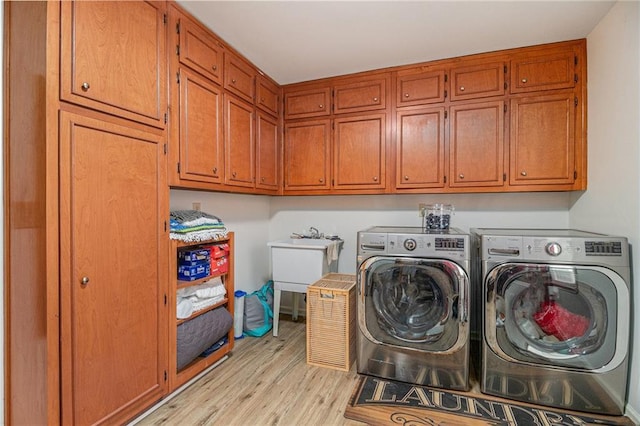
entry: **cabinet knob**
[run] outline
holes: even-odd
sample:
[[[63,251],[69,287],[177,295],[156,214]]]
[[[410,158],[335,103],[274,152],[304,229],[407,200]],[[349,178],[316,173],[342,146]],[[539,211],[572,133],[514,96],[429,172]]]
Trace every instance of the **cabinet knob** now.
[[[322,104],[320,104],[318,105],[319,109],[324,109],[324,105]]]
[[[409,98],[410,97],[409,93],[405,93],[404,96],[405,98]]]
[[[409,176],[405,175],[404,178],[405,181],[408,181],[409,180]]]
[[[85,276],[83,277],[82,277],[81,281],[81,285],[85,286],[90,282],[89,277]]]
[[[261,179],[261,182],[265,182],[265,178],[263,176]]]
[[[263,103],[265,102],[265,100],[262,96],[262,98],[260,98],[260,102]]]
[[[232,175],[233,178],[236,178],[237,174],[236,172],[233,172]]]
[[[212,171],[213,171],[214,174],[217,174],[218,170],[217,167],[213,167]]]
[[[464,86],[460,86],[460,90],[459,88],[460,91],[465,91],[465,87]]]
[[[376,175],[374,178],[373,176],[373,181],[376,182],[378,181],[378,177]]]
[[[378,102],[379,98],[378,97],[374,97],[373,100],[374,102]]]
[[[462,179],[464,179],[464,174],[460,173],[462,174],[459,174],[459,178]]]
[[[521,82],[526,84],[528,80],[526,79],[528,78],[523,78],[521,81]]]
[[[232,79],[232,83],[235,84],[237,80],[236,79]]]
[[[525,171],[521,171],[520,175],[521,174],[523,176],[527,176],[527,172]]]
[[[87,82],[83,82],[81,86],[82,90],[86,92],[87,91],[90,89],[90,84]]]
[[[319,181],[320,183],[324,183],[324,179],[322,178],[320,178]]]
[[[217,71],[217,65],[213,65],[212,67],[213,71]]]

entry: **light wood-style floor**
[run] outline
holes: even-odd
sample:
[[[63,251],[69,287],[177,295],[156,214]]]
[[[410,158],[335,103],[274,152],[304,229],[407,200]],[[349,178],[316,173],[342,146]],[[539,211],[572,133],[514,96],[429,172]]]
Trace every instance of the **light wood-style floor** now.
[[[306,364],[306,338],[304,321],[294,322],[282,317],[279,323],[279,336],[274,338],[271,334],[258,338],[246,337],[237,341],[230,357],[220,365],[155,411],[136,424],[141,425],[276,425],[364,425],[362,423],[344,418],[343,414],[357,380],[354,363],[350,372],[344,372]]]

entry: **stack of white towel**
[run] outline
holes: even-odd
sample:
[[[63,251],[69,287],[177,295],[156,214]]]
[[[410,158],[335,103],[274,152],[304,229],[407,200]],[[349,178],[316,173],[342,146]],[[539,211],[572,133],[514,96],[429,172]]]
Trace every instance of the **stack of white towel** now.
[[[226,289],[220,277],[216,277],[212,279],[196,286],[182,288],[177,291],[177,319],[184,319],[190,317],[193,313],[211,306],[223,300],[226,296]]]

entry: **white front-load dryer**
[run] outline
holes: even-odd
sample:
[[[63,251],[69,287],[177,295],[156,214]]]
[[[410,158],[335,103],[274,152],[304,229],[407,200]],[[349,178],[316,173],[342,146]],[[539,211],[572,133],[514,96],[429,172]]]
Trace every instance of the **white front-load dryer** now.
[[[474,247],[480,257],[483,286],[481,301],[476,308],[483,312],[482,339],[481,391],[488,394],[536,404],[601,414],[623,415],[626,397],[630,308],[629,286],[630,280],[629,250],[626,238],[610,236],[575,230],[499,229],[472,229],[471,234]]]
[[[421,228],[401,227],[374,227],[358,233],[357,313],[358,321],[357,344],[357,364],[359,373],[417,384],[450,389],[465,390],[469,389],[469,325],[468,320],[469,298],[469,235],[455,229],[437,233],[426,233]]]

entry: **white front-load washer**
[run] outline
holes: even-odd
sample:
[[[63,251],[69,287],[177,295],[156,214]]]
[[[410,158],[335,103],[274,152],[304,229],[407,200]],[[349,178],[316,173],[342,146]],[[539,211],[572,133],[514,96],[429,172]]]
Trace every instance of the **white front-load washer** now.
[[[357,265],[357,299],[357,365],[359,373],[411,383],[451,389],[467,390],[469,386],[469,325],[468,320],[469,298],[469,236],[456,229],[450,229],[436,233],[425,232],[422,228],[402,227],[374,227],[358,233]]]
[[[626,238],[568,229],[543,230],[539,229],[471,229],[473,249],[481,266],[474,269],[474,283],[477,270],[483,287],[477,308],[483,313],[482,332],[481,392],[497,396],[559,408],[604,414],[623,415],[626,396],[630,324],[630,268],[628,243]]]

